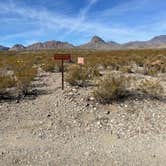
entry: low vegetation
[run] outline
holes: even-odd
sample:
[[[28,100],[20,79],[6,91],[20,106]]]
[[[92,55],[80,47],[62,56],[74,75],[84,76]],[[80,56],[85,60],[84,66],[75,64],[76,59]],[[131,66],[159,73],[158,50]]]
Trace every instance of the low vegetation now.
[[[164,89],[162,85],[161,85],[159,80],[150,80],[146,79],[142,81],[141,82],[138,89],[140,91],[144,94],[145,94],[154,98],[158,98],[161,97],[164,92]]]
[[[118,100],[127,96],[128,94],[128,89],[127,89],[129,86],[130,78],[125,77],[121,75],[122,76],[116,76],[108,75],[110,76],[106,76],[105,78],[100,80],[98,84],[97,89],[93,92],[94,96],[98,102],[102,103],[104,104],[109,103],[113,101]]]
[[[17,85],[17,81],[13,78],[9,76],[0,76],[0,92],[1,94],[4,93],[7,88],[10,88],[18,86]]]
[[[100,76],[99,70],[103,67],[103,71],[117,71],[126,74],[134,73],[135,74],[139,73],[156,77],[158,74],[166,72],[166,50],[163,49],[159,50],[131,50],[109,51],[101,51],[79,50],[69,49],[71,50],[58,50],[36,51],[22,51],[18,52],[14,51],[0,51],[0,97],[7,88],[17,87],[23,93],[27,93],[29,86],[30,88],[31,83],[37,75],[39,68],[47,72],[57,72],[61,71],[61,62],[52,60],[55,53],[70,53],[72,57],[73,64],[65,63],[65,71],[67,71],[66,81],[71,85],[86,86],[93,81],[95,77]],[[121,77],[117,79],[109,77],[99,83],[98,88],[95,93],[96,98],[101,101],[116,100],[116,99],[124,96],[126,92],[126,81]],[[150,93],[155,96],[156,90],[152,91],[154,88],[159,87],[157,83],[153,85],[146,81],[140,85],[141,88],[144,93]],[[86,66],[81,67],[76,65],[78,56],[84,57]],[[104,90],[104,86],[108,88]],[[161,93],[160,89],[157,93]],[[101,99],[103,95],[104,99]],[[143,91],[143,87],[145,88]]]
[[[99,76],[100,75],[98,70],[95,67],[87,66],[72,65],[68,68],[67,72],[68,71],[67,73],[66,80],[70,85],[75,86],[87,86],[89,82],[89,80],[91,80],[95,77]]]

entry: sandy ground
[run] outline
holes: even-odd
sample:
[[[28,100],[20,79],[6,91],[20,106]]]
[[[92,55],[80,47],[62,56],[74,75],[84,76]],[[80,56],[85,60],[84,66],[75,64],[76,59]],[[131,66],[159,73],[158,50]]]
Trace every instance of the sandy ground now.
[[[103,106],[94,102],[93,99],[86,100],[91,97],[91,92],[89,88],[73,88],[68,86],[65,91],[61,91],[60,85],[61,79],[60,74],[52,73],[53,74],[42,73],[36,82],[37,90],[40,91],[40,95],[34,99],[29,98],[19,102],[4,102],[0,103],[0,166],[80,166],[149,166],[166,166],[166,160],[166,102],[162,101],[146,99],[131,99],[118,103]]]

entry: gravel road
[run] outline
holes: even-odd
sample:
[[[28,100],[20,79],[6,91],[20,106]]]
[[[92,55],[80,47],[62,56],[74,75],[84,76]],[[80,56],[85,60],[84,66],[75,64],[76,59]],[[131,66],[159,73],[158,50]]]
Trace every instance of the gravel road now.
[[[146,99],[131,99],[121,102],[103,106],[95,102],[91,94],[92,87],[88,88],[75,88],[67,86],[63,92],[60,87],[61,83],[61,79],[60,74],[54,73],[41,73],[39,77],[34,84],[39,88],[37,88],[39,95],[35,98],[28,98],[18,102],[14,101],[10,102],[0,102],[0,166],[87,166],[166,166],[166,102],[162,101]]]

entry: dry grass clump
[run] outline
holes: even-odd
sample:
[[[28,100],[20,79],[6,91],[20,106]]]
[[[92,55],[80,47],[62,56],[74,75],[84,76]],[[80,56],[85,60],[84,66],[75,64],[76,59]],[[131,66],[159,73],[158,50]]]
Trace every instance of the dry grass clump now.
[[[102,79],[101,79],[96,90],[94,90],[93,94],[97,101],[103,104],[109,103],[115,100],[118,100],[127,96],[128,96],[128,92],[127,87],[128,89],[130,79],[121,75],[119,76],[114,76],[110,75]]]
[[[16,87],[17,86],[17,82],[13,77],[9,76],[0,76],[0,93],[2,93],[8,88]]]
[[[28,89],[32,81],[33,81],[37,74],[37,68],[33,67],[29,68],[25,68],[20,71],[16,73],[16,77],[18,81],[18,88],[21,89],[24,94],[26,94],[28,91]]]
[[[100,75],[98,71],[95,67],[86,66],[72,65],[68,67],[67,72],[66,80],[70,85],[75,86],[87,86],[89,82],[89,80],[93,79],[95,77]]]
[[[53,72],[55,69],[55,63],[53,62],[49,62],[47,63],[43,63],[39,66],[46,72]]]
[[[140,97],[140,94],[142,98],[146,97],[150,97],[158,99],[164,94],[164,89],[158,80],[148,80],[148,79],[141,81],[136,87],[137,83],[137,79],[134,77],[135,78],[130,77],[126,77],[122,75],[117,76],[113,75],[108,75],[99,81],[97,88],[93,91],[93,94],[96,100],[102,104],[108,104],[112,102],[113,101],[118,101],[118,100],[123,98],[128,97],[131,95],[134,97]],[[133,85],[135,85],[134,89],[133,86]]]
[[[163,92],[164,94],[164,89],[160,83],[160,81],[156,80],[149,80],[148,79],[141,81],[141,82],[139,86],[138,90],[144,94],[145,94],[154,98],[158,98],[158,97],[162,96]]]
[[[0,76],[0,98],[3,99],[10,99],[14,97],[14,98],[17,97],[18,97],[18,93],[19,93],[17,90],[17,82],[14,77],[8,76]],[[11,90],[12,89],[14,90]]]
[[[3,63],[3,65],[1,65],[1,71],[4,71],[0,73],[1,74],[0,87],[0,95],[3,99],[3,95],[4,93],[6,97],[6,91],[8,88],[8,92],[9,92],[7,97],[10,98],[10,95],[14,96],[15,94],[11,94],[9,91],[9,89],[15,88],[16,91],[11,92],[13,93],[17,93],[19,90],[20,94],[26,94],[31,84],[31,83],[37,75],[37,69],[35,66],[35,57],[34,59],[31,55],[27,56],[28,55],[23,56],[17,55],[13,56],[0,57]],[[8,75],[8,73],[12,73],[12,75]]]
[[[120,69],[121,72],[126,73],[132,73],[132,69],[131,66],[122,66]]]
[[[162,61],[160,59],[150,62],[146,62],[144,65],[144,74],[146,75],[157,76],[158,73],[165,73],[166,69],[166,63],[163,62],[165,61]]]
[[[69,67],[68,70],[66,78],[66,80],[70,85],[74,86],[78,85],[79,86],[83,86],[87,85],[88,80],[88,76],[87,72],[83,66],[82,68],[78,65],[73,65]]]

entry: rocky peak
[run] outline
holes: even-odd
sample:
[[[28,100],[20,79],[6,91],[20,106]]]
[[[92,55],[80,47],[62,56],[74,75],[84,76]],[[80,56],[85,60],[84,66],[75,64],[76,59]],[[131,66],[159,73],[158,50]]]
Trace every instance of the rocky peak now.
[[[10,48],[6,47],[0,45],[0,50],[8,50]]]
[[[101,38],[97,36],[94,36],[91,40],[90,44],[91,43],[104,43],[105,45],[105,41]]]
[[[66,42],[55,41],[53,40],[54,41],[49,41],[42,43],[36,43],[31,45],[27,47],[27,50],[35,50],[50,49],[67,49],[74,48],[74,46],[73,45]]]
[[[121,45],[119,43],[112,41],[107,42],[107,44],[111,46],[116,46]]]
[[[16,44],[11,48],[8,50],[15,51],[24,50],[25,48],[26,47],[21,44]]]
[[[166,43],[166,35],[159,35],[161,36],[157,36],[151,39],[150,41],[153,42],[161,42]]]

